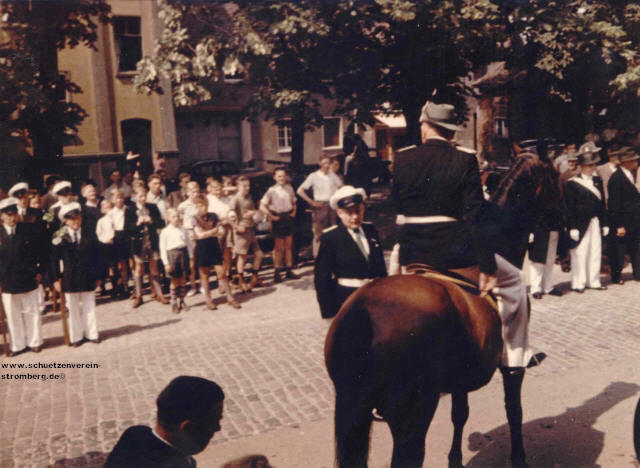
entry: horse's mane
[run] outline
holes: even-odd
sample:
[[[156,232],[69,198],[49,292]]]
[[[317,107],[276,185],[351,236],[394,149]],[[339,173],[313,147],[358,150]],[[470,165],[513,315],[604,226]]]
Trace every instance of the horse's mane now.
[[[518,155],[514,164],[502,179],[492,196],[490,201],[501,207],[505,207],[509,203],[519,201],[516,199],[521,199],[526,189],[531,186],[535,174],[540,172],[541,168],[545,165],[535,153],[526,152]]]

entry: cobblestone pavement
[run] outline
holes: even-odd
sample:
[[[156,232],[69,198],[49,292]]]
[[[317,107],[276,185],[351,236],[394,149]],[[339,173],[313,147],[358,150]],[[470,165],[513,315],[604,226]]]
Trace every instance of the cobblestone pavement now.
[[[63,346],[59,313],[44,316],[44,349],[40,354],[28,353],[12,358],[1,357],[0,382],[0,467],[100,466],[122,431],[131,424],[153,424],[156,395],[174,377],[183,373],[211,378],[221,384],[227,396],[222,432],[211,441],[215,444],[263,433],[277,427],[290,426],[332,417],[333,389],[324,367],[323,346],[328,322],[321,319],[313,291],[312,268],[305,267],[300,280],[286,282],[274,287],[267,278],[267,286],[247,295],[237,295],[243,308],[235,311],[217,298],[218,311],[205,310],[201,294],[187,299],[192,310],[180,315],[173,315],[168,307],[150,301],[134,311],[127,300],[98,306],[98,322],[103,342],[99,344],[88,343],[76,349]],[[549,356],[536,375],[555,374],[587,365],[615,360],[635,362],[640,354],[640,329],[637,300],[640,294],[640,283],[631,281],[622,286],[612,286],[606,291],[587,291],[583,294],[568,293],[559,298],[546,296],[541,300],[533,300],[531,340],[536,348],[544,350]],[[85,368],[45,369],[7,369],[5,364],[34,364],[39,363],[85,364]],[[556,276],[561,288],[568,290],[568,276],[558,270]],[[47,381],[25,378],[36,374],[47,375]],[[501,386],[500,379],[494,379],[489,386]]]

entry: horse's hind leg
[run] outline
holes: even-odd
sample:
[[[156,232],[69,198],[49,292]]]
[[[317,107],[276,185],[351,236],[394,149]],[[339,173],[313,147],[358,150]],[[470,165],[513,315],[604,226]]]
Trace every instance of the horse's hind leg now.
[[[385,408],[384,416],[390,427],[393,439],[393,450],[391,468],[418,468],[422,466],[425,454],[425,439],[428,428],[436,410],[439,399],[439,393],[431,391],[427,394],[418,392],[404,398],[400,401],[395,401],[391,408]]]
[[[453,439],[451,449],[448,456],[449,462],[449,468],[462,468],[462,450],[461,450],[463,430],[469,415],[468,394],[460,392],[461,393],[452,393],[452,405],[451,416],[454,427]]]
[[[370,427],[371,428],[373,406],[367,402],[366,391],[359,392],[354,388],[340,390],[336,389],[335,424],[335,431],[337,458],[337,467],[342,468],[363,468],[367,466]]]
[[[525,369],[515,369],[503,368],[501,370],[503,378],[503,384],[505,395],[505,406],[508,423],[510,428],[511,448],[511,460],[513,468],[523,468],[528,467],[525,458],[522,436],[522,424],[521,389],[525,373]]]

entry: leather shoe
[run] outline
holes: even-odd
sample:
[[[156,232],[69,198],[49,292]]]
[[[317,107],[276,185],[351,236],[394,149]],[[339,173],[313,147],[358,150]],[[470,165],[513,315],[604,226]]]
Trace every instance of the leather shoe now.
[[[227,302],[228,305],[236,309],[240,309],[241,307],[241,306],[238,302],[234,300],[231,300]]]
[[[100,338],[95,338],[97,339],[91,339],[87,340],[91,342],[91,343],[98,344],[101,342]]]
[[[23,353],[27,350],[27,348],[23,348],[23,349],[17,351],[13,351],[9,350],[7,356],[9,357],[13,357]]]
[[[543,293],[541,292],[535,292],[531,294],[534,299],[542,299],[543,295]]]
[[[526,367],[530,368],[534,367],[538,365],[547,357],[546,353],[542,352],[539,352],[532,356],[529,362]]]
[[[546,294],[559,297],[563,295],[563,292],[560,290],[556,288],[553,288]]]
[[[578,289],[576,288],[572,288],[571,290],[577,293],[581,293],[580,294],[584,293],[584,288]]]
[[[81,341],[76,341],[78,342],[73,342],[69,345],[72,347],[76,348],[80,346],[81,345]]]
[[[39,353],[41,351],[42,347],[40,346],[36,346],[34,347],[30,347],[30,350],[35,353]]]
[[[602,286],[594,287],[590,287],[587,289],[598,290],[606,290],[608,289],[607,286],[601,285]]]
[[[622,278],[614,279],[612,278],[611,284],[614,284],[623,285],[625,282]]]

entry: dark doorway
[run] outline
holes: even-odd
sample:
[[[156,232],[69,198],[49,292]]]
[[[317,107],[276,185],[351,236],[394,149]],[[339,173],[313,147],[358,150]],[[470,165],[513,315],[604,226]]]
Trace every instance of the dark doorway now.
[[[144,175],[150,174],[152,170],[151,155],[151,121],[144,119],[129,119],[121,121],[121,129],[123,149],[126,154],[129,151],[135,154],[140,154],[140,158],[141,170]]]

